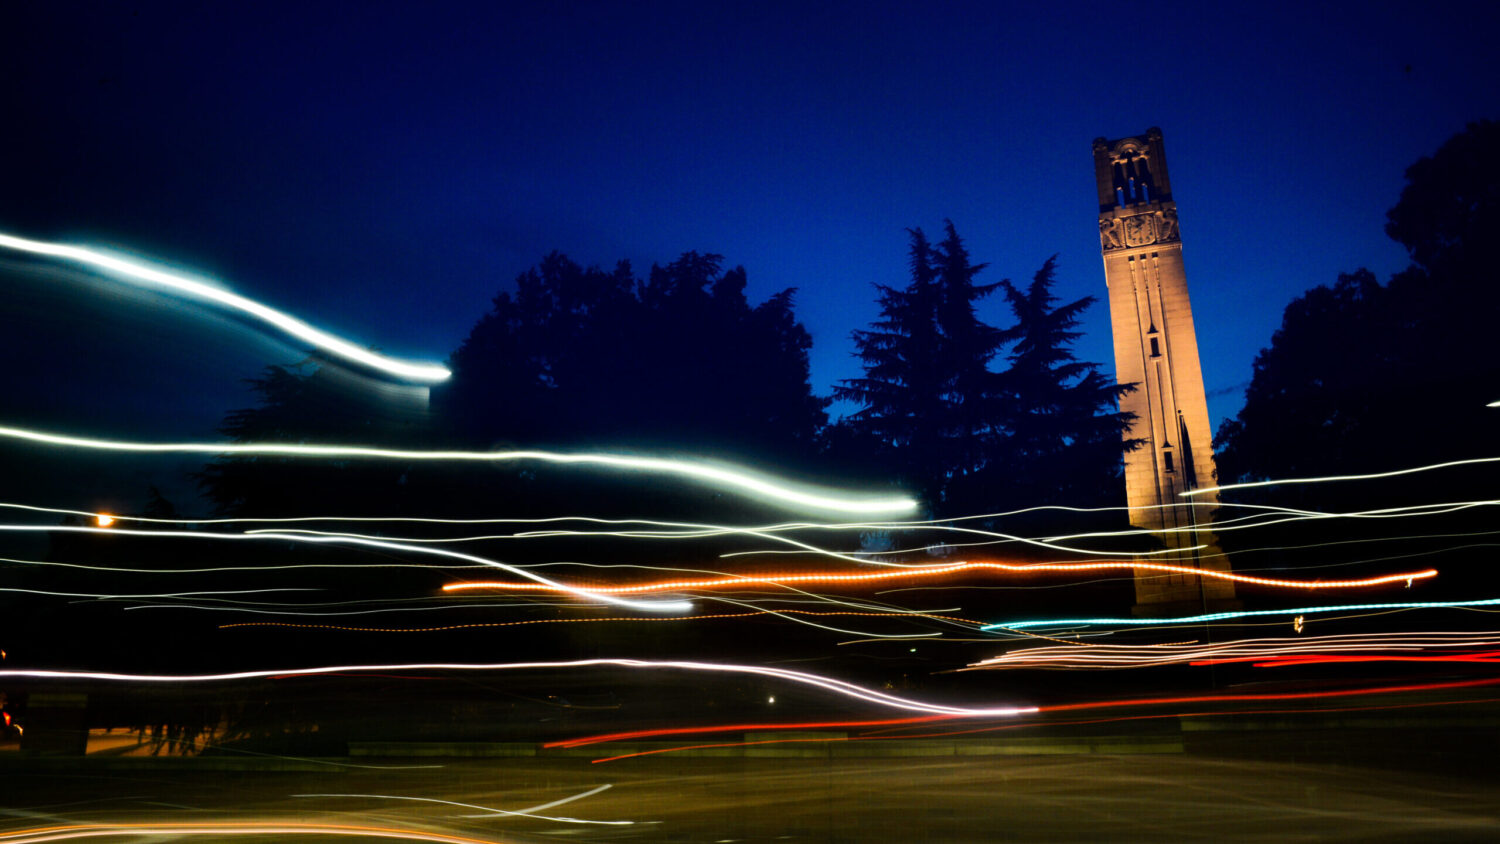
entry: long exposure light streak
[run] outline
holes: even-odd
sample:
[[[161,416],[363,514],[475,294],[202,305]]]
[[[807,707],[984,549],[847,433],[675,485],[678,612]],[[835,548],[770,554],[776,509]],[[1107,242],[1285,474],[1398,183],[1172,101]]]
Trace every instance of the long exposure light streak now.
[[[1279,609],[1223,612],[1181,617],[1159,618],[1096,618],[1025,620],[986,624],[981,629],[988,630],[1001,628],[1020,629],[1035,627],[1124,625],[1132,626],[1194,623],[1273,615],[1285,616],[1358,610],[1441,609],[1500,605],[1500,598],[1465,601],[1380,603],[1321,606]]]
[[[160,599],[176,597],[198,597],[222,595],[236,595],[287,592],[306,592],[323,590],[311,587],[287,587],[240,590],[220,590],[133,594],[61,592],[12,587],[0,587],[0,592],[40,595],[54,597],[95,598],[104,599]]]
[[[1060,645],[1017,649],[973,664],[960,671],[1033,668],[1080,669],[1126,669],[1178,664],[1206,665],[1227,662],[1288,659],[1315,654],[1354,654],[1367,655],[1387,652],[1414,653],[1432,649],[1481,648],[1500,645],[1500,631],[1430,631],[1338,634],[1321,636],[1256,638],[1201,644],[1143,645],[1087,644],[1067,642]]]
[[[660,622],[733,619],[783,615],[876,617],[893,619],[916,618],[947,621],[972,625],[979,623],[968,619],[918,612],[863,612],[784,610],[758,610],[750,612],[681,616],[647,616],[547,619],[536,619],[508,622],[491,622],[422,627],[393,628],[389,627],[369,627],[281,622],[245,622],[221,624],[218,629],[230,629],[252,627],[265,627],[303,629],[321,629],[354,632],[421,633],[478,628],[492,628],[552,624],[620,622]]]
[[[1033,714],[1202,703],[1234,704],[1248,702],[1314,700],[1466,689],[1500,685],[1500,677],[1473,680],[1397,685],[1307,692],[1251,693],[1122,699],[1039,706]],[[854,721],[807,724],[746,724],[703,727],[691,725],[630,733],[599,734],[550,743],[548,747],[574,747],[642,737],[656,737],[721,732],[786,730],[873,726],[904,726],[951,719],[931,716],[887,721]],[[1157,714],[1085,721],[1026,720],[1021,723],[931,734],[936,736],[1015,729],[1062,723],[1104,723],[1108,721],[1255,714],[1262,710],[1221,709],[1217,711]],[[892,739],[912,736],[771,739],[763,742],[739,742],[671,748],[624,754],[593,761],[601,762],[657,753],[708,747],[723,747],[794,741],[839,741]],[[1469,700],[1411,703],[1413,707],[1460,704]],[[1350,708],[1279,710],[1285,712],[1358,711]],[[1360,707],[1369,710],[1404,708],[1403,705]]]
[[[872,704],[908,711],[967,716],[1006,717],[1036,712],[1038,708],[1013,706],[974,708],[928,703],[885,693],[822,675],[763,666],[723,663],[621,659],[589,659],[585,660],[498,663],[419,663],[350,665],[186,675],[167,675],[36,669],[0,669],[0,679],[88,680],[135,683],[193,684],[255,679],[381,672],[423,671],[497,672],[502,671],[596,668],[603,667],[761,676],[821,689],[831,693]]]
[[[1233,663],[1252,662],[1255,667],[1279,667],[1315,664],[1392,662],[1490,664],[1500,663],[1500,651],[1486,651],[1455,654],[1406,655],[1394,654],[1355,655],[1313,653],[1284,657],[1246,657],[1209,659],[1191,663],[1195,665],[1216,665]]]
[[[1091,725],[1169,719],[1178,720],[1196,718],[1257,715],[1294,715],[1383,711],[1494,703],[1500,698],[1483,698],[1355,707],[1307,707],[1276,709],[1242,709],[1188,712],[1176,712],[1102,718],[1059,720],[1031,720],[1017,723],[923,733],[906,733],[891,735],[872,734],[836,737],[816,737],[796,736],[778,739],[675,746],[620,754],[591,760],[595,764],[646,756],[705,749],[806,743],[892,741],[949,737],[1030,729],[1045,726]],[[944,716],[910,719],[910,726],[942,720]],[[841,726],[859,726],[857,722],[850,722]],[[794,728],[793,724],[782,728]]]
[[[318,793],[292,794],[292,798],[353,798],[431,803],[469,809],[480,810],[486,814],[462,816],[467,818],[508,816],[513,817],[525,817],[553,822],[592,825],[619,826],[635,825],[636,821],[604,821],[541,815],[536,812],[599,793],[612,786],[604,785],[578,795],[528,810],[509,811],[471,804],[432,798],[396,795],[335,793]]]
[[[1373,480],[1407,475],[1463,466],[1490,464],[1500,462],[1500,457],[1487,457],[1452,461],[1384,472],[1287,479],[1279,479],[1204,487],[1180,493],[1181,496],[1188,497],[1203,495],[1214,492],[1271,486]]]
[[[845,513],[899,513],[915,510],[919,503],[908,496],[864,497],[840,493],[823,493],[776,479],[759,476],[741,468],[705,461],[599,453],[569,453],[534,450],[467,451],[447,450],[407,450],[348,445],[316,445],[269,443],[149,443],[70,436],[0,425],[0,437],[62,447],[133,453],[181,453],[331,458],[358,458],[448,462],[510,462],[529,461],[563,465],[595,466],[689,478],[724,490],[733,490],[771,504]]]
[[[371,368],[412,381],[428,383],[440,382],[450,377],[451,371],[437,364],[406,362],[380,355],[314,327],[299,319],[255,301],[209,284],[161,269],[82,247],[37,241],[0,233],[0,247],[61,259],[88,266],[151,289],[165,290],[208,301],[253,317],[315,347]]]
[[[594,591],[611,594],[638,594],[696,589],[806,583],[829,584],[855,584],[884,581],[897,578],[931,577],[973,571],[1001,571],[1009,573],[1090,571],[1105,569],[1139,569],[1172,573],[1184,573],[1254,585],[1306,589],[1355,588],[1394,583],[1408,583],[1437,576],[1435,569],[1350,580],[1302,580],[1276,579],[1175,565],[1134,562],[1039,564],[1017,564],[978,562],[962,562],[952,564],[908,568],[898,571],[853,574],[807,573],[761,575],[730,575],[719,578],[692,580],[672,580],[624,586],[588,587]],[[451,583],[441,587],[445,593],[480,589],[557,591],[558,587],[516,582],[482,581]]]
[[[689,601],[634,601],[561,584],[544,577],[498,561],[458,552],[371,539],[312,536],[289,533],[228,534],[110,528],[93,528],[81,526],[13,525],[0,524],[0,532],[73,532],[197,539],[238,540],[282,540],[318,544],[345,544],[445,557],[502,569],[516,575],[548,585],[561,587],[563,591],[583,599],[603,602],[650,612],[684,612],[693,608]]]
[[[807,730],[846,729],[864,727],[908,725],[953,719],[960,716],[946,715],[927,715],[895,719],[800,722],[745,723],[698,726],[683,726],[634,730],[587,736],[544,743],[543,748],[571,748],[601,743],[678,735],[692,735],[728,732],[756,732],[774,730]]]
[[[387,827],[287,822],[224,822],[170,823],[157,822],[108,824],[75,824],[17,830],[0,834],[2,844],[27,844],[107,837],[159,838],[163,836],[206,836],[217,837],[240,836],[348,836],[430,842],[434,844],[501,844],[494,839],[485,839],[393,827]]]
[[[27,566],[77,569],[102,572],[161,575],[239,572],[249,573],[309,569],[343,569],[351,571],[364,569],[406,568],[432,570],[440,568],[445,571],[460,569],[489,569],[494,567],[475,564],[437,566],[425,563],[317,563],[203,567],[189,568],[132,568],[0,557],[0,562]]]

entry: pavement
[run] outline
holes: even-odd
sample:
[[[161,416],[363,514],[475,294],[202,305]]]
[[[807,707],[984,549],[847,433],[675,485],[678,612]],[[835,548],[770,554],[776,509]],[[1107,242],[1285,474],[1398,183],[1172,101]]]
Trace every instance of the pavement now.
[[[1097,739],[1087,751],[953,755],[951,740],[946,755],[711,757],[664,754],[596,763],[600,748],[578,755],[344,757],[340,758],[93,756],[49,759],[0,754],[0,780],[5,786],[0,832],[63,824],[147,824],[130,829],[138,835],[171,824],[310,824],[392,828],[496,842],[582,841],[739,842],[1222,841],[1493,841],[1500,837],[1500,781],[1491,764],[1500,739],[1490,726],[1464,724],[1439,730],[1398,725],[1375,728],[1182,731],[1180,746],[1160,752],[1117,752]],[[235,840],[288,840],[283,832],[235,836]]]

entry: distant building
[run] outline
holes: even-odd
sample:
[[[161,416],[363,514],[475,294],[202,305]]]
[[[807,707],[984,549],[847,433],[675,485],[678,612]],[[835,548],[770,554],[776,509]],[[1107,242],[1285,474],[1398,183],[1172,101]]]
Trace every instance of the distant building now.
[[[1230,569],[1207,520],[1219,503],[1216,492],[1183,499],[1184,491],[1216,485],[1208,412],[1182,256],[1182,246],[1160,129],[1151,128],[1142,136],[1092,142],[1099,198],[1099,230],[1109,298],[1116,372],[1119,383],[1136,383],[1136,390],[1121,398],[1121,409],[1137,416],[1128,437],[1146,440],[1143,446],[1125,456],[1125,476],[1131,524],[1154,532],[1173,553],[1148,558],[1152,561],[1223,571]],[[1235,599],[1233,583],[1189,574],[1171,575],[1136,569],[1136,613],[1158,616],[1205,605],[1220,606]]]

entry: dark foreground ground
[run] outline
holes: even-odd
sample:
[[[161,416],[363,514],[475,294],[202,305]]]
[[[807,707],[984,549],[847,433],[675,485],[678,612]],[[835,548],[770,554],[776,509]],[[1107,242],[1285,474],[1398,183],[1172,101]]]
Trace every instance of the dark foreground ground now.
[[[687,758],[662,755],[594,764],[588,756],[466,759],[440,757],[241,761],[239,770],[223,770],[224,760],[89,757],[69,760],[1,759],[0,841],[16,830],[74,824],[301,823],[393,827],[499,842],[576,841],[720,842],[1235,841],[1491,841],[1500,839],[1500,778],[1495,772],[1496,731],[1489,727],[1434,733],[1409,728],[1300,731],[1243,729],[1189,734],[1176,752],[1073,752],[1057,746],[1051,755],[1018,755],[833,758]],[[284,832],[233,836],[236,841],[289,839]],[[489,815],[487,809],[549,816]],[[613,825],[575,821],[630,821]]]

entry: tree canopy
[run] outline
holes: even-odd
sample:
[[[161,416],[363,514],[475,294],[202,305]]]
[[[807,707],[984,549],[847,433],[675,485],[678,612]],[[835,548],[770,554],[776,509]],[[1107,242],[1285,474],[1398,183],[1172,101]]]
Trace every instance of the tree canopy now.
[[[944,240],[934,248],[919,228],[910,230],[910,282],[903,290],[876,284],[882,313],[871,329],[853,334],[866,374],[835,387],[835,396],[862,405],[840,423],[846,448],[862,448],[892,467],[941,514],[967,515],[1011,507],[1053,503],[1086,504],[1123,497],[1119,476],[1127,417],[1113,410],[1122,389],[1097,370],[1096,364],[1076,360],[1070,348],[1081,313],[1095,301],[1091,296],[1060,306],[1051,291],[1055,281],[1055,259],[1048,259],[1023,292],[1006,280],[978,285],[974,278],[986,265],[974,264],[951,222],[946,223]],[[1002,330],[976,316],[975,302],[1003,289],[1016,323]],[[992,366],[1009,345],[1009,367],[999,372]]]
[[[1457,459],[1494,456],[1500,412],[1486,405],[1500,398],[1500,361],[1492,322],[1500,309],[1500,294],[1483,257],[1500,221],[1500,171],[1494,152],[1500,148],[1500,124],[1477,122],[1408,169],[1400,201],[1389,211],[1386,232],[1409,249],[1414,264],[1382,285],[1366,269],[1343,275],[1333,284],[1313,288],[1287,306],[1281,326],[1257,357],[1243,410],[1221,426],[1216,437],[1221,482],[1388,470]]]
[[[786,289],[753,307],[744,295],[748,276],[742,267],[724,270],[722,256],[688,251],[670,264],[653,266],[646,280],[637,280],[623,261],[611,272],[581,266],[556,252],[517,278],[515,292],[501,293],[451,358],[453,378],[434,398],[440,413],[463,439],[473,442],[511,441],[540,445],[670,446],[760,457],[811,456],[827,402],[812,394],[807,355],[812,339],[793,313],[794,290]]]

